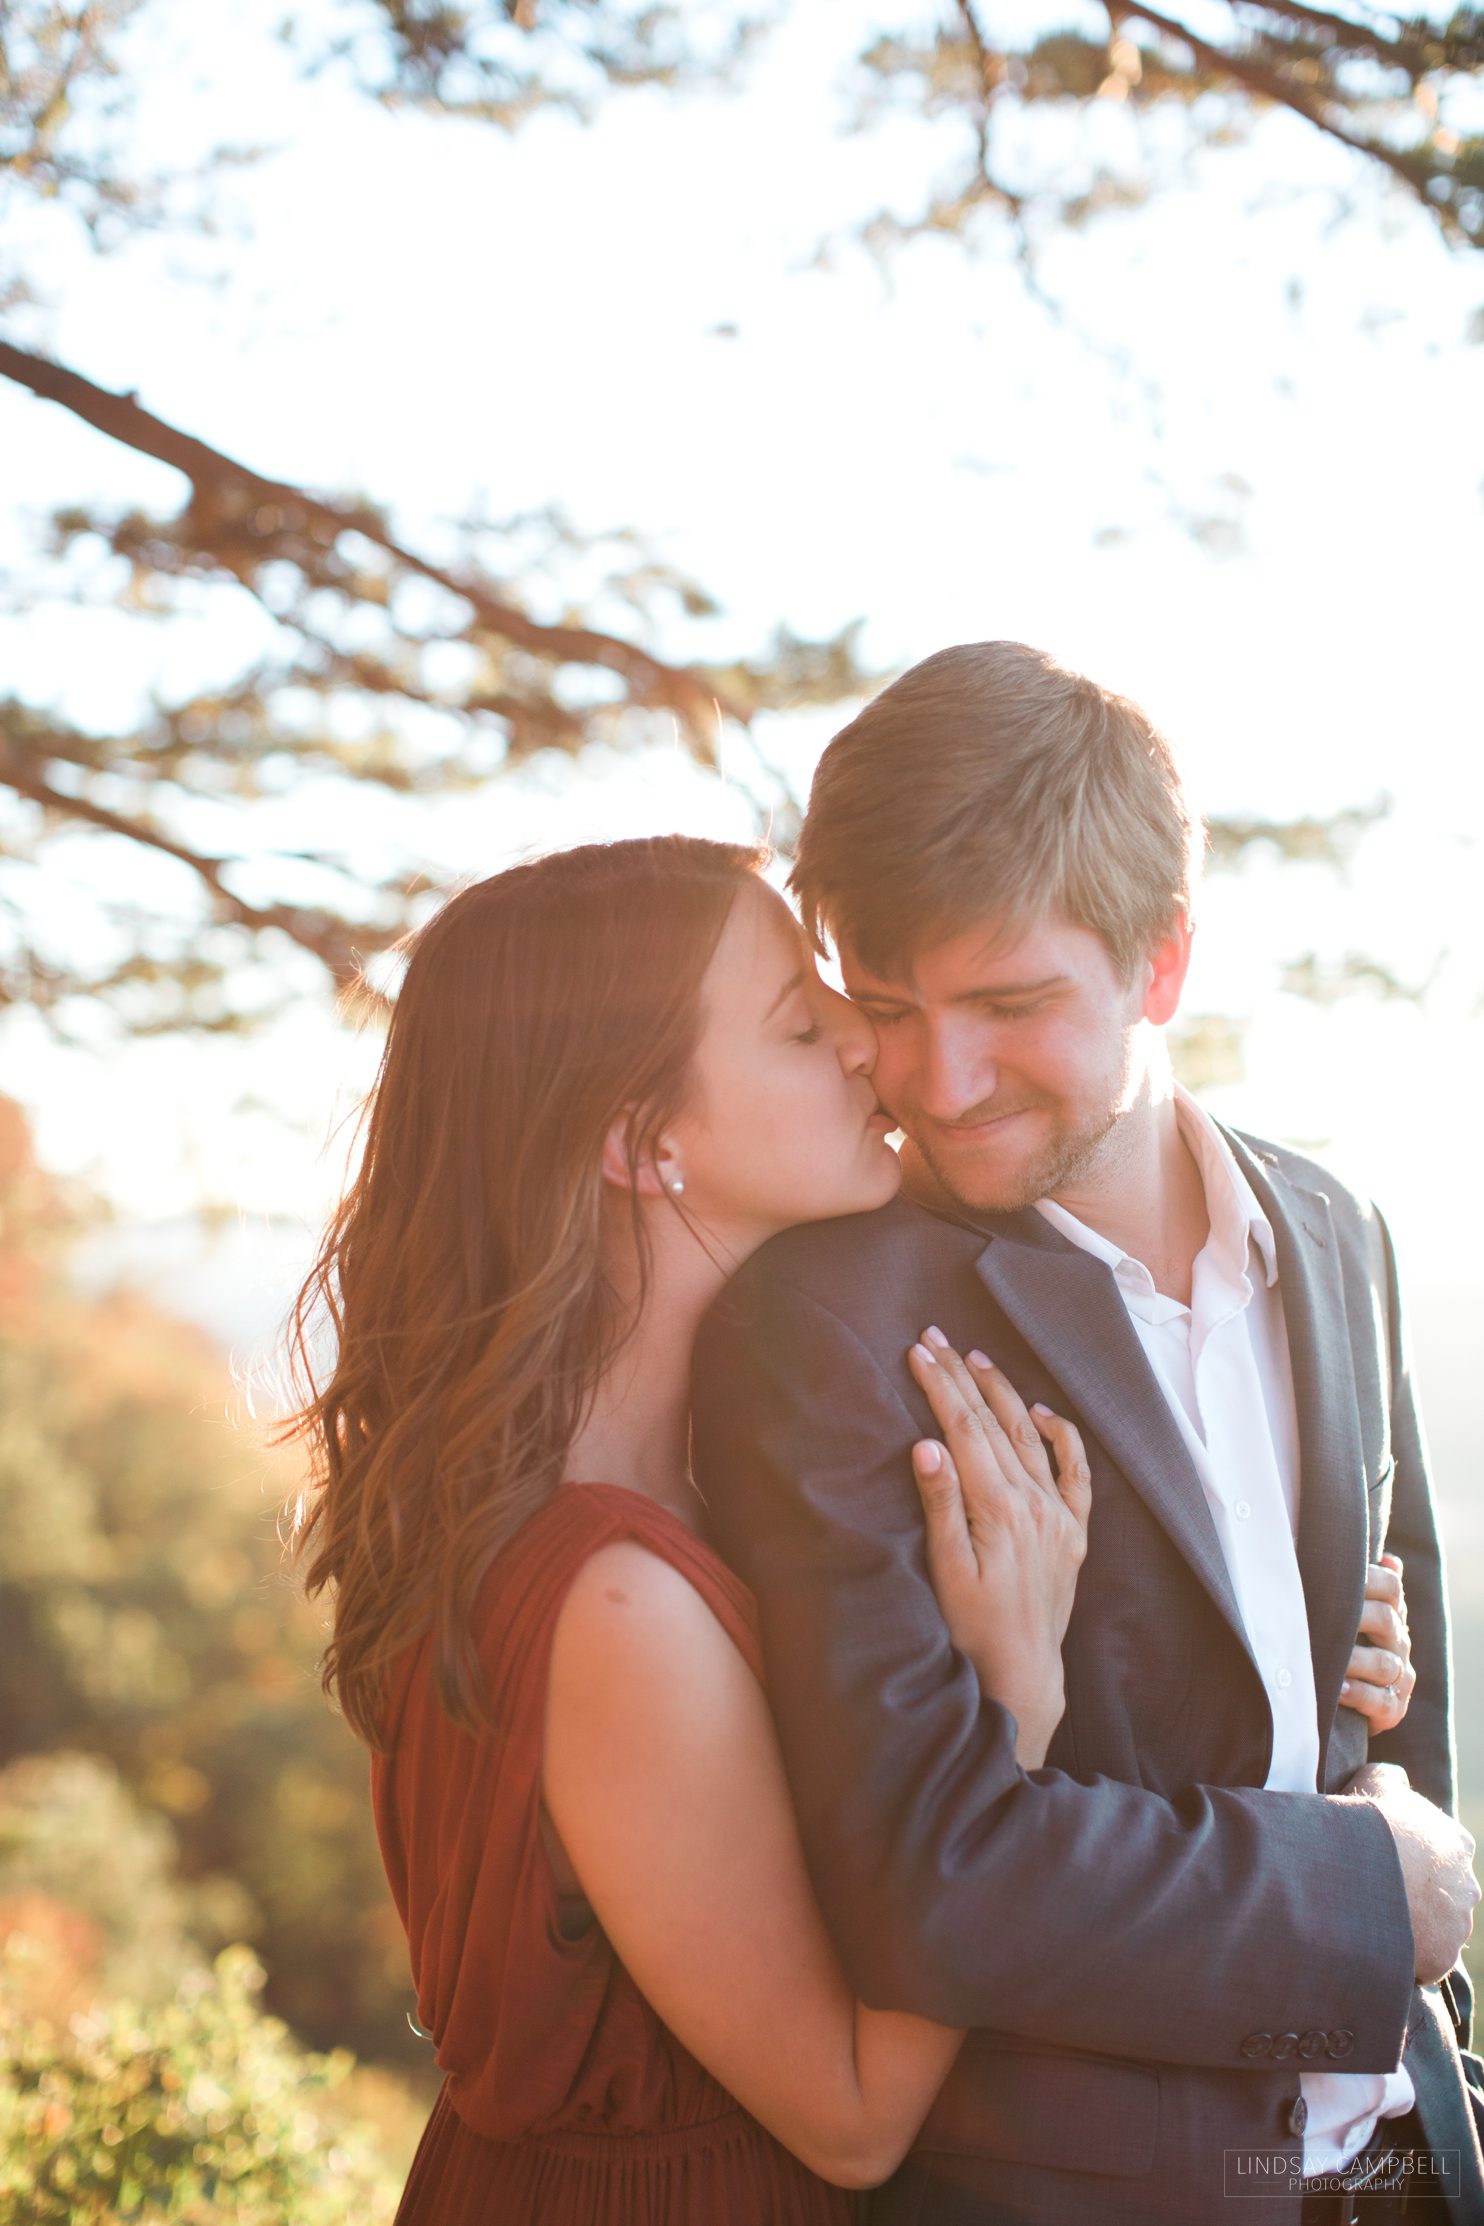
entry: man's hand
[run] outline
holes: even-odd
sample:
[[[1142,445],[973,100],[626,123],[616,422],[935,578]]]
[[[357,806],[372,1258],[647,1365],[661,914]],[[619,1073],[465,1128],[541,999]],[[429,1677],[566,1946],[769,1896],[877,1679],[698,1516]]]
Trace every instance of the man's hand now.
[[[1404,1771],[1392,1765],[1369,1764],[1352,1779],[1349,1790],[1375,1803],[1392,1831],[1402,1869],[1414,1939],[1416,1979],[1423,1984],[1435,1984],[1452,1969],[1473,1928],[1473,1912],[1482,1895],[1472,1868],[1476,1848],[1473,1836],[1457,1821],[1410,1787]]]
[[[1404,1719],[1418,1679],[1411,1662],[1411,1645],[1400,1558],[1388,1551],[1367,1570],[1364,1602],[1359,1628],[1361,1636],[1349,1659],[1346,1679],[1340,1690],[1340,1705],[1350,1707],[1367,1718],[1371,1737],[1393,1729]]]

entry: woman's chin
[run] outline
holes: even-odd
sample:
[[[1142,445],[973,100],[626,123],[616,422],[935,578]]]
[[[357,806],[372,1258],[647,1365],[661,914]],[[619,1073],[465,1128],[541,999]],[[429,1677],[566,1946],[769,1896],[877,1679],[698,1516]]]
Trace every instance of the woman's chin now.
[[[889,1203],[901,1188],[902,1174],[898,1152],[882,1138],[867,1156],[868,1174],[862,1179],[859,1201],[838,1210],[843,1213],[871,1211]]]

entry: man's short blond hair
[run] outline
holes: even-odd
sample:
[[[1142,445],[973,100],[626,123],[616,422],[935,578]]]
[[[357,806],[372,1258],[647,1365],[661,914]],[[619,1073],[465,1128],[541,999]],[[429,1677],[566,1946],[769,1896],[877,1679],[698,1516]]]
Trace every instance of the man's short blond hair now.
[[[1139,707],[1023,643],[999,641],[950,647],[920,662],[884,691],[830,742],[816,771],[791,883],[810,933],[850,948],[871,971],[889,979],[908,968],[917,954],[987,918],[1024,926],[1052,910],[1099,935],[1125,978],[1190,907],[1204,839],[1169,744]]]

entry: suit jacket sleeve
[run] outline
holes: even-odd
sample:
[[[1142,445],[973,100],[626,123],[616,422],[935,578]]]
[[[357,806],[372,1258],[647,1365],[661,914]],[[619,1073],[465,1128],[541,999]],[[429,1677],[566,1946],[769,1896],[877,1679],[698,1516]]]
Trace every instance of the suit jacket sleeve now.
[[[1369,1740],[1369,1760],[1403,1765],[1414,1787],[1451,1814],[1457,1814],[1452,1660],[1445,1572],[1427,1449],[1413,1379],[1410,1348],[1392,1244],[1384,1222],[1377,1214],[1373,1224],[1377,1256],[1373,1279],[1385,1302],[1393,1475],[1385,1545],[1401,1559],[1417,1685],[1406,1716],[1398,1727]],[[1473,2016],[1472,1988],[1462,1962],[1441,1984],[1462,2051],[1471,2048]],[[1470,2075],[1484,2082],[1484,2069],[1475,2062]]]
[[[1455,1814],[1455,1752],[1449,1623],[1443,1564],[1428,1457],[1413,1383],[1409,1344],[1401,1307],[1393,1250],[1379,1215],[1374,1225],[1381,1254],[1379,1280],[1387,1310],[1391,1448],[1394,1462],[1385,1545],[1401,1558],[1417,1686],[1407,1714],[1400,1726],[1369,1741],[1369,1759],[1405,1766],[1414,1787],[1443,1809]]]
[[[846,1323],[754,1262],[713,1311],[697,1344],[694,1419],[697,1473],[720,1545],[759,1597],[769,1689],[813,1879],[849,1978],[867,2003],[1117,2056],[1231,2069],[1249,2061],[1248,2036],[1340,2030],[1354,2036],[1345,2068],[1389,2070],[1400,2054],[1412,1988],[1412,1937],[1399,1864],[1386,1823],[1371,1806],[1244,1788],[1195,1788],[1174,1804],[1134,1784],[1018,1769],[1011,1716],[981,1698],[972,1669],[953,1649],[927,1578],[908,1448],[922,1432],[897,1389]]]

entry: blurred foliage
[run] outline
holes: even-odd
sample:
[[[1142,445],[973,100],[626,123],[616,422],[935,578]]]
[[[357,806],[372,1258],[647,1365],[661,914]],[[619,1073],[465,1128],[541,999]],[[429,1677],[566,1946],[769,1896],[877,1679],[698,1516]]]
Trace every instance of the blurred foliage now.
[[[880,29],[857,58],[856,128],[871,129],[887,111],[928,117],[953,133],[958,162],[925,209],[909,218],[885,211],[865,228],[880,243],[926,230],[961,233],[986,206],[1020,223],[1073,224],[1144,199],[1159,179],[1156,153],[1140,122],[1157,111],[1178,113],[1196,144],[1230,144],[1262,111],[1279,108],[1340,143],[1418,198],[1453,240],[1484,247],[1484,148],[1473,91],[1484,69],[1484,15],[1472,6],[1408,17],[1363,6],[1319,8],[1303,0],[1232,0],[1222,9],[1101,0],[1010,12],[1019,36],[999,38],[983,0],[949,0],[932,21],[898,6],[899,27]],[[615,88],[659,85],[673,90],[735,82],[739,61],[783,11],[780,0],[756,13],[710,0],[683,8],[636,0],[342,0],[310,34],[320,61],[350,59],[362,83],[380,99],[480,117],[509,129],[554,102],[584,114]],[[1086,111],[1095,103],[1129,118],[1115,148],[1102,124],[1071,151],[1023,128],[1027,115]]]
[[[1250,853],[1265,850],[1286,862],[1343,868],[1349,864],[1365,835],[1386,817],[1391,804],[1384,796],[1370,805],[1350,807],[1324,817],[1306,815],[1281,822],[1254,816],[1230,815],[1210,821],[1208,832],[1208,861],[1218,869],[1239,864]]]
[[[0,1482],[10,1523],[0,1614],[0,2226],[179,2220],[193,2226],[326,2226],[389,2219],[426,2109],[429,2058],[405,2027],[405,1954],[374,1851],[361,1750],[325,1705],[313,1668],[320,1636],[279,1571],[272,1511],[285,1478],[224,1416],[225,1366],[201,1337],[135,1298],[80,1299],[65,1282],[66,1251],[80,1208],[37,1168],[18,1110],[0,1099]],[[268,1999],[329,2054],[309,2052],[259,2002],[265,1975],[254,1946],[273,1970]],[[386,2070],[356,2065],[346,2043],[417,2071],[420,2090]]]
[[[30,1944],[15,1935],[0,1963],[0,2038],[8,2073],[0,2098],[0,2226],[109,2226],[112,2221],[180,2221],[189,2226],[343,2226],[343,2222],[391,2219],[400,2181],[357,2111],[349,2054],[306,2054],[281,2023],[258,2009],[262,1968],[244,1946],[225,1949],[212,1968],[187,1971],[164,2002],[148,2009],[121,2000],[98,2004],[59,2025],[16,2006],[12,1981],[26,1978]]]
[[[115,55],[118,33],[140,7],[142,0],[94,0],[90,6],[62,6],[51,0],[10,0],[0,11],[0,174],[50,199],[65,199],[96,239],[106,237],[109,218],[140,221],[149,210],[148,194],[118,142],[117,129],[127,121],[127,85],[121,80]],[[97,130],[86,137],[75,129],[79,94],[89,101]],[[0,291],[0,306],[13,306],[18,293]]]
[[[637,528],[581,533],[555,508],[443,520],[410,539],[370,493],[292,485],[190,432],[21,341],[15,315],[0,333],[0,375],[127,450],[176,472],[179,498],[155,508],[60,499],[14,608],[45,602],[127,612],[141,626],[185,613],[250,614],[261,654],[109,731],[81,727],[54,704],[0,699],[0,1005],[26,1003],[86,1042],[101,1028],[235,1030],[330,979],[350,1001],[369,1000],[365,965],[418,919],[443,870],[396,839],[354,841],[358,798],[453,797],[542,757],[678,742],[704,767],[720,759],[786,850],[800,806],[754,736],[759,712],[854,703],[881,677],[861,663],[855,624],[819,641],[801,636],[781,613],[770,640],[735,648],[711,590],[668,565]],[[1422,200],[1454,241],[1484,241],[1484,155],[1467,122],[1484,66],[1482,19],[1467,7],[1438,22],[1315,9],[1298,0],[1237,0],[1194,21],[1120,1],[1033,13],[1023,39],[997,43],[974,0],[955,0],[935,26],[885,24],[864,55],[840,54],[856,88],[855,129],[907,114],[924,124],[941,181],[927,208],[878,211],[863,227],[877,249],[927,230],[1012,246],[1032,280],[1037,238],[1180,180],[1184,148],[1155,115],[1204,145],[1238,137],[1261,112],[1279,107],[1355,150],[1356,175],[1386,175]],[[736,86],[751,47],[783,13],[782,0],[464,0],[300,0],[282,33],[304,71],[340,73],[374,100],[513,130],[538,109]],[[142,225],[198,225],[203,175],[155,176],[130,115],[149,0],[5,0],[0,19],[0,317],[34,299],[40,274],[36,210],[68,211],[103,248]],[[88,895],[62,917],[38,875],[61,866]],[[1213,549],[1229,544],[1230,520],[1191,517],[1186,529]],[[331,832],[284,841],[284,801],[306,799],[302,828]]]
[[[127,1790],[111,1765],[85,1753],[22,1756],[0,1772],[0,1936],[30,1941],[30,1973],[17,1965],[10,1974],[11,2000],[53,2015],[87,2008],[94,1996],[123,1997],[150,2007],[169,1999],[186,1973],[201,1964],[205,1944],[227,1944],[254,1921],[254,1910],[230,1880],[189,1883],[179,1875],[177,1837],[168,1817],[142,1806]]]
[[[1185,1087],[1197,1094],[1239,1083],[1246,1077],[1243,1051],[1245,1024],[1229,1015],[1196,1013],[1179,1017],[1169,1032],[1169,1047],[1176,1076]]]
[[[1051,225],[1073,225],[1144,201],[1168,176],[1168,141],[1146,127],[1156,113],[1181,120],[1185,147],[1228,145],[1246,135],[1256,115],[1279,108],[1343,145],[1422,202],[1452,241],[1484,248],[1484,136],[1478,132],[1478,80],[1484,73],[1484,14],[1464,6],[1445,18],[1396,16],[1366,7],[1320,9],[1300,0],[1232,0],[1224,9],[1140,6],[1125,0],[1057,11],[1062,20],[1027,26],[1022,38],[998,39],[979,0],[955,0],[935,28],[881,35],[862,58],[857,128],[871,128],[886,112],[926,113],[957,125],[954,165],[927,205],[907,216],[883,210],[866,229],[881,248],[924,232],[969,233],[986,213],[1011,225],[1027,251]],[[1100,123],[1072,137],[1027,129],[1028,119],[1047,113],[1078,117],[1097,105]]]
[[[388,106],[420,106],[513,129],[539,111],[557,106],[586,120],[606,94],[624,88],[657,87],[670,91],[727,86],[781,0],[771,0],[766,12],[739,9],[727,0],[688,0],[684,7],[657,0],[496,0],[473,6],[451,4],[451,0],[337,0],[335,5],[300,12],[286,24],[286,34],[315,70],[347,64],[363,89]]]
[[[202,1336],[129,1293],[85,1300],[64,1278],[69,1209],[35,1167],[17,1111],[0,1100],[0,1495],[7,1509],[7,1549],[0,1577],[1,1898],[55,1893],[96,1936],[100,1971],[123,1991],[147,1997],[151,1964],[173,1984],[184,1956],[246,1938],[269,1967],[269,2004],[313,2044],[343,2044],[427,2076],[428,2052],[408,2031],[405,1945],[385,1887],[368,1812],[365,1754],[323,1700],[315,1668],[323,1633],[283,1570],[274,1519],[291,1474],[225,1412],[231,1394],[221,1357]],[[77,1760],[38,1776],[30,1758],[61,1752],[107,1766],[118,1782]]]

